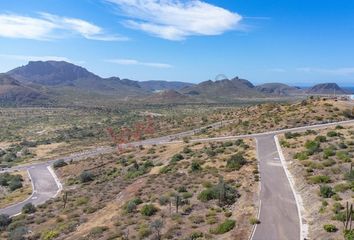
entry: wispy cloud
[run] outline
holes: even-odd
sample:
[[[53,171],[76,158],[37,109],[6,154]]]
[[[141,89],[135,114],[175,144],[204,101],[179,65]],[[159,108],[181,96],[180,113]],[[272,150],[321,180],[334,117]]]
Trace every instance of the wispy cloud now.
[[[169,64],[164,63],[148,62],[143,62],[133,59],[109,59],[104,61],[108,62],[113,63],[121,65],[137,65],[150,67],[161,68],[172,68],[173,66]]]
[[[46,13],[41,13],[36,17],[23,16],[9,13],[0,14],[0,37],[15,38],[39,40],[48,40],[58,38],[63,35],[62,33],[72,34],[81,36],[87,39],[107,41],[118,41],[129,40],[125,37],[107,34],[101,27],[81,19],[64,17]]]
[[[198,0],[189,0],[185,1],[177,0],[104,0],[118,6],[120,10],[128,19],[122,23],[127,27],[140,30],[161,38],[171,40],[183,40],[190,36],[203,35],[220,35],[227,31],[241,28],[241,24],[242,16],[220,7]]]
[[[332,75],[345,76],[354,75],[354,67],[337,68],[333,69],[320,68],[302,67],[304,68],[297,68],[297,71],[305,72],[310,73],[328,74]]]

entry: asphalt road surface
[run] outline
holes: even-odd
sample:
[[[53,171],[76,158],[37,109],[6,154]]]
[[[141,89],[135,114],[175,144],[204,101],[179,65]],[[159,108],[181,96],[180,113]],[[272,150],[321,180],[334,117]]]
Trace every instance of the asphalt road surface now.
[[[60,188],[57,183],[54,177],[48,168],[48,164],[38,165],[29,167],[28,170],[29,175],[32,181],[33,187],[33,192],[31,196],[24,201],[19,203],[0,210],[0,214],[6,214],[12,216],[19,214],[21,212],[22,208],[25,204],[30,203],[37,205],[45,203],[49,199],[55,196],[59,192]]]
[[[261,201],[261,205],[260,218],[261,224],[257,225],[253,238],[253,240],[280,240],[284,239],[289,240],[300,240],[300,225],[297,206],[294,196],[280,159],[274,138],[274,134],[271,134],[257,137],[257,153],[259,161],[259,167],[261,178],[261,193],[260,197]]]

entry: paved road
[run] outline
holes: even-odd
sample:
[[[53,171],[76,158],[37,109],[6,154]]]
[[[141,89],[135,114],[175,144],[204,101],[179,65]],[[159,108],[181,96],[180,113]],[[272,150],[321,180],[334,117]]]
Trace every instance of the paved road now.
[[[300,240],[300,225],[297,207],[295,199],[280,159],[274,139],[274,134],[269,135],[259,136],[257,138],[257,151],[259,162],[259,166],[261,178],[261,196],[260,194],[261,204],[260,219],[261,223],[256,228],[253,240],[280,240],[284,239],[289,240]]]
[[[61,188],[60,184],[57,183],[52,173],[49,169],[47,164],[43,164],[41,165],[33,166],[28,169],[28,173],[32,181],[34,191],[30,197],[24,201],[19,203],[0,210],[0,214],[6,214],[10,216],[14,216],[21,212],[22,208],[25,204],[30,203],[37,205],[45,203],[49,199],[53,197],[58,193]]]

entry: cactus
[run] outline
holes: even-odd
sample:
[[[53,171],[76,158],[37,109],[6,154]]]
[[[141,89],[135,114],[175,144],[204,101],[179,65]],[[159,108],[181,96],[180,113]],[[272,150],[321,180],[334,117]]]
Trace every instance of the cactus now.
[[[346,216],[343,222],[345,230],[345,232],[351,231],[352,230],[353,214],[353,203],[352,205],[351,203],[349,207],[349,203],[348,201],[346,204]]]

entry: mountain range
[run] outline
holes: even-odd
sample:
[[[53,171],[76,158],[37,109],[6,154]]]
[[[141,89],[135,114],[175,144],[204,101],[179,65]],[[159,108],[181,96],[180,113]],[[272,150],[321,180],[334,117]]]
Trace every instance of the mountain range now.
[[[286,97],[313,94],[345,94],[348,92],[340,88],[337,84],[333,83],[320,84],[308,89],[304,89],[290,86],[280,83],[268,83],[256,86],[247,80],[236,77],[232,79],[224,79],[216,81],[209,80],[196,84],[183,82],[155,81],[136,81],[117,77],[103,78],[93,73],[82,67],[63,61],[30,61],[27,65],[18,67],[5,73],[0,75],[0,103],[4,103],[20,105],[28,105],[44,103],[75,104],[128,101],[159,103],[186,102],[229,102],[237,99],[252,98]]]

